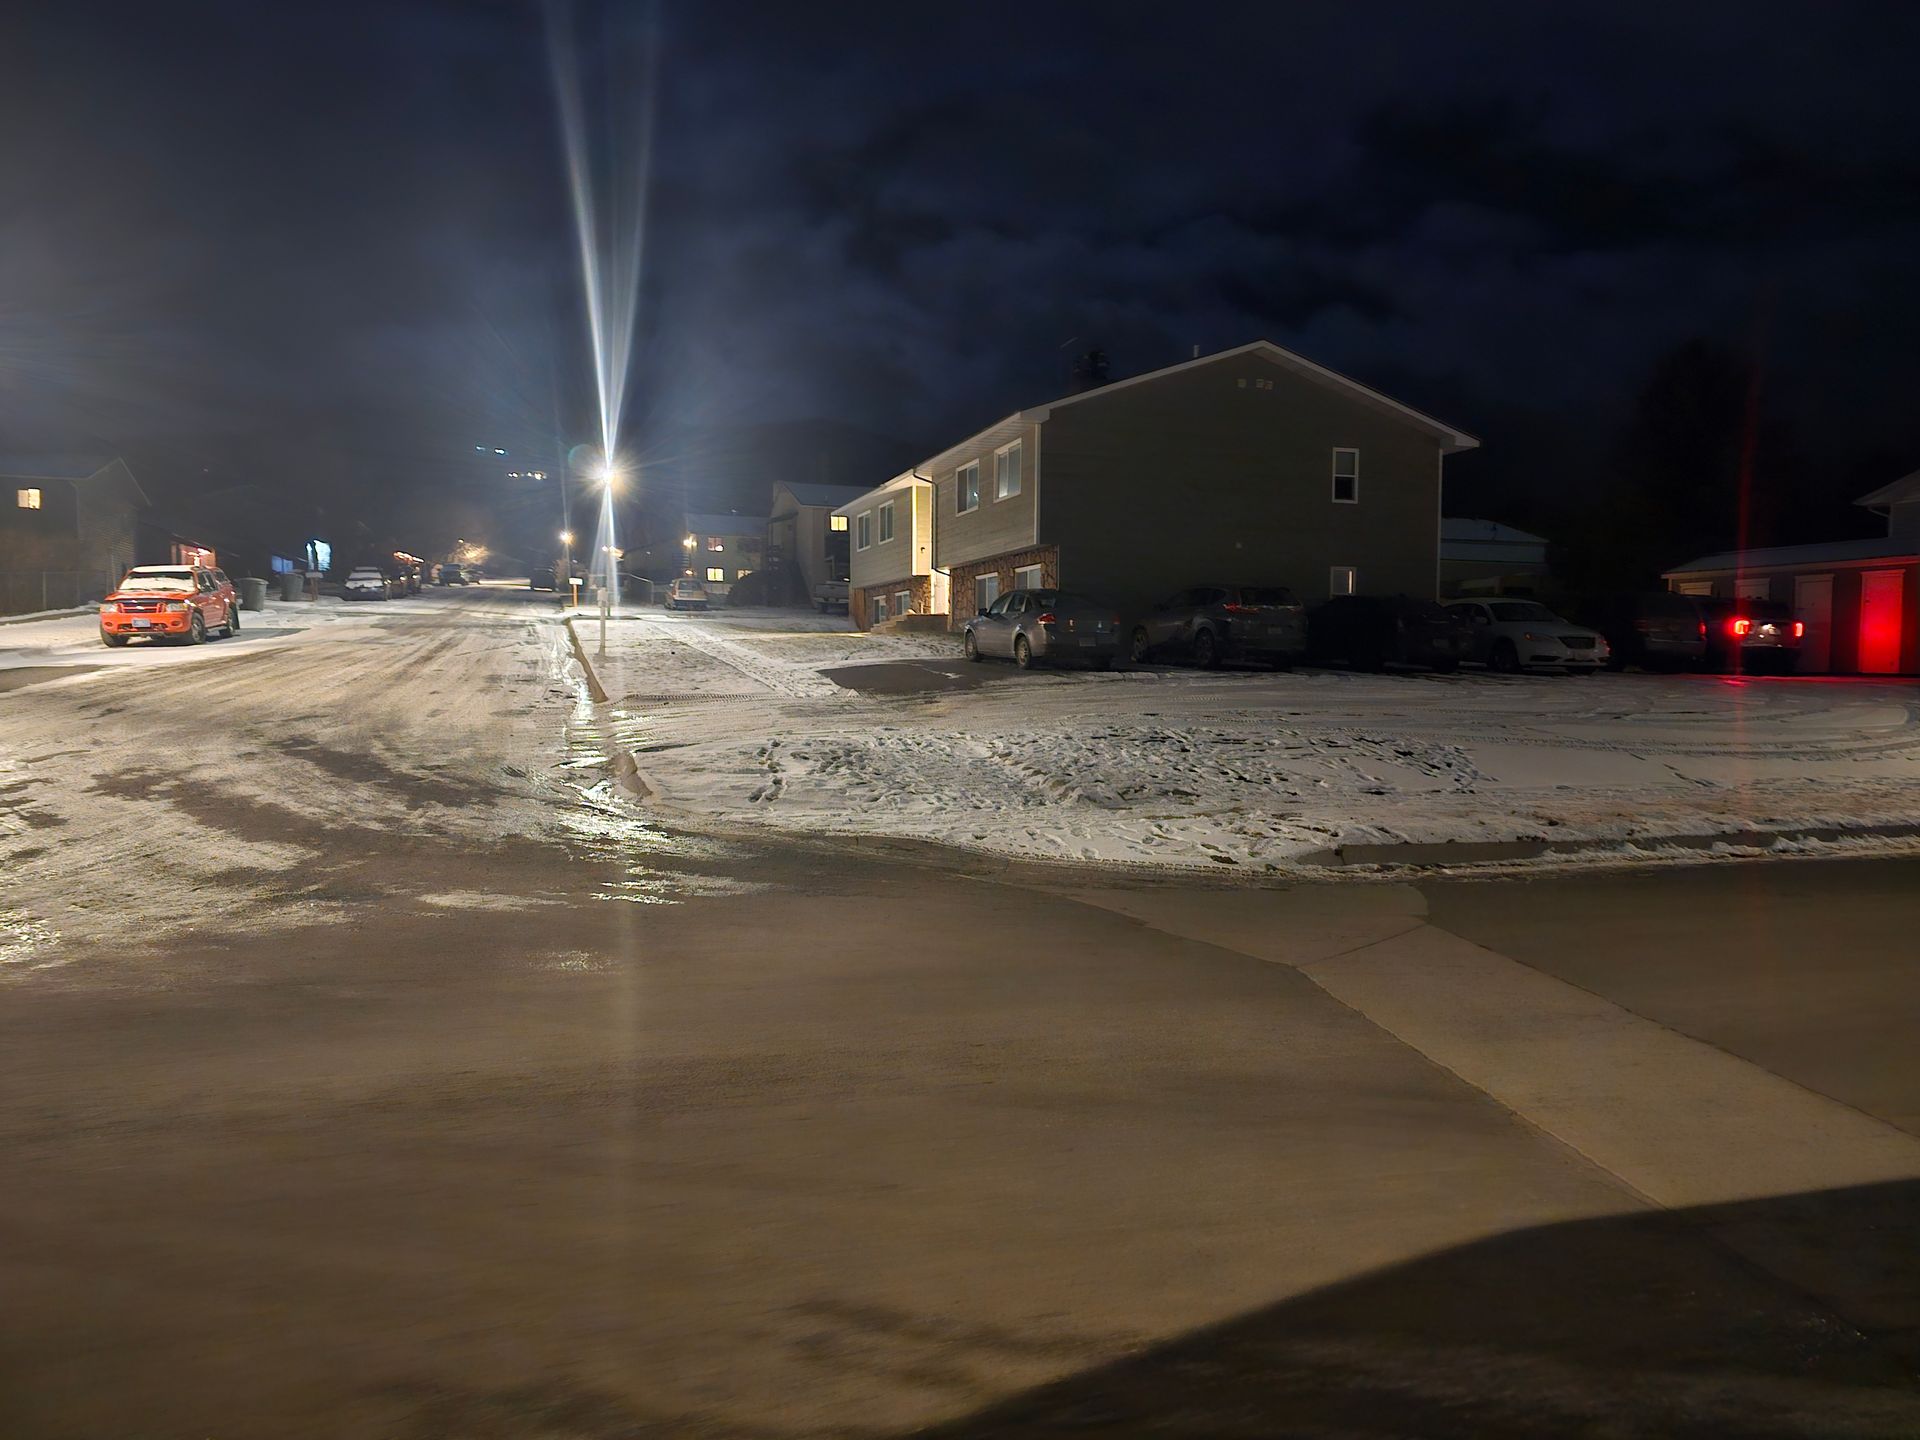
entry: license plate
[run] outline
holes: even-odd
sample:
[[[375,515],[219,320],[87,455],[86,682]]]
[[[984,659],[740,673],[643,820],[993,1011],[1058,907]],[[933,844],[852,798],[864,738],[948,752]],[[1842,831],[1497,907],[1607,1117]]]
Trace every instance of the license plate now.
[[[145,619],[134,619],[130,622],[133,628],[142,629],[150,628],[152,622]]]

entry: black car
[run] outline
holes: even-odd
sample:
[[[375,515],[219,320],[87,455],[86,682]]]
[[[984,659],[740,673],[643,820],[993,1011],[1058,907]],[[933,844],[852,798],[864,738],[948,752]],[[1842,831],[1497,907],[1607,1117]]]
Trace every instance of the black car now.
[[[1132,660],[1137,664],[1159,655],[1182,655],[1204,668],[1210,668],[1224,659],[1263,660],[1279,666],[1289,666],[1306,651],[1306,623],[1304,609],[1284,586],[1203,585],[1179,592],[1156,605],[1133,629],[1129,648]]]
[[[1600,632],[1609,643],[1611,668],[1633,665],[1649,670],[1692,669],[1703,665],[1708,649],[1707,624],[1694,598],[1663,590],[1584,597],[1557,607],[1568,619]]]
[[[1788,675],[1796,671],[1805,628],[1786,604],[1765,599],[1705,597],[1690,597],[1698,607],[1705,625],[1706,663],[1714,671]]]
[[[552,565],[534,569],[529,577],[528,588],[534,591],[553,591],[557,589],[555,569]]]
[[[1461,621],[1436,602],[1402,595],[1394,596],[1336,596],[1308,614],[1308,654],[1310,662],[1321,665],[1343,663],[1359,670],[1379,670],[1389,663],[1427,668],[1444,673],[1457,669],[1472,639]]]

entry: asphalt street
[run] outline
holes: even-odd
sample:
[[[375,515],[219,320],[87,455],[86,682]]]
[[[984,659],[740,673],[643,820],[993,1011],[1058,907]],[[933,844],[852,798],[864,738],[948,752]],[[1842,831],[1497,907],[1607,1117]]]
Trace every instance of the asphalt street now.
[[[876,845],[835,845],[661,824],[619,791],[600,717],[550,597],[495,587],[367,607],[291,607],[201,650],[56,655],[0,695],[0,1435],[36,1440],[908,1435],[1437,1436],[1911,1436],[1920,1432],[1920,979],[1913,965],[1920,862],[1792,860],[1535,878],[1379,878],[1237,890]]]

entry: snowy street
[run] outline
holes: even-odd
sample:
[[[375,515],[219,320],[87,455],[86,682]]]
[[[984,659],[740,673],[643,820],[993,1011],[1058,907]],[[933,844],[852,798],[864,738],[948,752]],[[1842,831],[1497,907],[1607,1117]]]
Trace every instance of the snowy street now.
[[[928,840],[1011,857],[1284,870],[1406,855],[1434,861],[1635,860],[1716,853],[1903,847],[1920,834],[1920,689],[1911,684],[1628,674],[1591,676],[1198,670],[1159,665],[1116,672],[1019,671],[1001,662],[967,667],[946,635],[850,635],[845,621],[722,613],[631,617],[613,625],[607,660],[592,662],[613,707],[612,735],[634,753],[642,778],[663,810],[708,822]]]

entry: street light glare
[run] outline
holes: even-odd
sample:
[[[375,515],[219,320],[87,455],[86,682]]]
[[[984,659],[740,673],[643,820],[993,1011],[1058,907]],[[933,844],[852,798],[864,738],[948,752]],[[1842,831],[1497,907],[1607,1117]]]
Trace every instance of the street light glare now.
[[[573,533],[569,530],[561,531],[558,537],[562,544],[570,546],[573,542]]]

